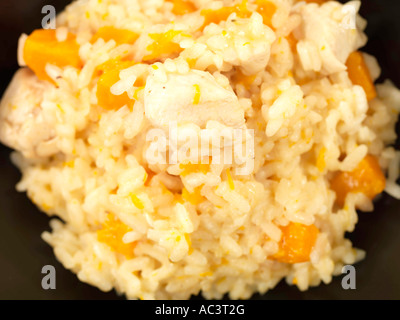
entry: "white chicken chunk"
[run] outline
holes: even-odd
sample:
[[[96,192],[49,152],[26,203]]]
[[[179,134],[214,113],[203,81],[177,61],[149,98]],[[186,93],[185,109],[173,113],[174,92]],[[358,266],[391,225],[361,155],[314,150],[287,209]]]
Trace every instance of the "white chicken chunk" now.
[[[313,4],[304,5],[300,9],[303,22],[300,33],[302,34],[303,40],[299,41],[297,49],[305,69],[311,69],[315,71],[320,71],[325,74],[330,74],[346,70],[345,63],[350,53],[365,45],[366,41],[366,36],[360,31],[362,22],[361,20],[357,20],[357,15],[360,5],[360,1],[352,1],[345,5],[335,2],[328,2],[320,6]],[[311,63],[314,67],[307,68],[308,63],[304,61],[309,53],[314,51],[320,58],[320,64],[313,60]],[[310,55],[310,59],[315,60],[315,56]],[[319,68],[314,68],[316,63]]]
[[[21,152],[25,157],[30,158],[46,157],[57,152],[55,131],[52,125],[44,119],[42,110],[40,106],[43,94],[49,84],[43,81],[39,81],[32,71],[26,68],[22,68],[16,72],[0,103],[0,141],[6,145]]]
[[[204,31],[204,35],[196,41],[204,43],[211,52],[222,58],[224,62],[232,66],[236,66],[240,67],[244,74],[249,75],[255,74],[263,70],[267,65],[270,59],[271,47],[276,38],[274,33],[271,28],[263,24],[263,19],[261,15],[255,12],[249,19],[228,19],[226,23],[221,23],[221,25],[212,25],[207,27]]]
[[[228,126],[239,127],[245,123],[243,107],[240,105],[237,97],[228,83],[226,87],[222,86],[210,73],[196,70],[193,70],[184,75],[173,73],[167,73],[165,77],[160,77],[154,73],[148,77],[146,83],[144,100],[146,117],[153,123],[153,125],[166,128],[173,122],[182,123],[194,123],[203,128],[209,120],[216,120]]]

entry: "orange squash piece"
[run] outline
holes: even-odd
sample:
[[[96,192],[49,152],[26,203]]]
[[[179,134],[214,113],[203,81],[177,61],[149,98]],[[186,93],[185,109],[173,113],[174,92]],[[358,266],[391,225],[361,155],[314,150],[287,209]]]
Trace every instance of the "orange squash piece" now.
[[[201,15],[204,16],[205,20],[201,29],[202,31],[208,24],[213,23],[218,24],[222,21],[225,21],[231,14],[235,12],[239,18],[248,18],[252,15],[252,11],[248,10],[247,5],[247,0],[243,0],[240,4],[234,6],[228,7],[223,7],[219,9],[215,10],[209,9],[205,9],[201,11]],[[277,9],[274,3],[267,0],[256,0],[257,9],[256,10],[263,18],[263,23],[268,26],[272,27],[271,19]]]
[[[191,13],[197,10],[196,6],[190,1],[184,0],[166,0],[173,3],[173,7],[172,12],[173,13],[176,15],[182,15],[186,14]]]
[[[314,225],[306,225],[298,223],[290,222],[287,226],[281,227],[282,232],[282,236],[281,240],[279,244],[279,250],[276,254],[272,256],[272,259],[280,262],[293,264],[294,263],[298,263],[305,262],[309,261],[311,252],[316,240],[319,233],[318,228]]]
[[[134,44],[137,39],[139,35],[129,30],[123,29],[118,29],[114,27],[110,26],[105,26],[100,28],[92,38],[90,42],[93,44],[94,43],[100,38],[101,38],[106,42],[107,42],[113,39],[118,44],[116,45],[127,44]]]
[[[275,4],[269,1],[265,0],[256,0],[256,2],[257,6],[258,6],[256,11],[263,17],[263,23],[268,26],[272,28],[272,18],[275,13],[277,8]]]
[[[100,76],[107,70],[114,69],[121,61],[125,61],[127,60],[122,60],[118,57],[119,58],[108,60],[102,64],[98,65],[95,70],[95,75]]]
[[[173,54],[178,54],[183,50],[178,43],[173,42],[173,40],[177,35],[181,35],[183,31],[174,30],[170,30],[164,33],[159,33],[149,34],[149,36],[153,41],[153,43],[149,45],[146,49],[151,53],[144,57],[142,61],[149,61],[162,58],[167,57]]]
[[[371,155],[367,155],[352,172],[340,172],[333,178],[330,185],[336,194],[336,201],[338,205],[343,206],[347,195],[349,192],[356,193],[360,192],[364,194],[372,200],[373,199],[384,190],[386,182],[385,177],[379,165],[377,158]]]
[[[79,54],[79,46],[76,42],[75,35],[68,33],[66,41],[59,42],[56,37],[56,30],[39,29],[32,32],[32,33],[26,40],[23,50],[23,58],[28,67],[34,72],[39,79],[48,81],[54,83],[54,82],[46,73],[45,68],[48,63],[62,68],[66,66],[71,66],[77,68],[81,68],[81,62]]]
[[[243,0],[239,5],[228,7],[223,7],[219,9],[215,10],[211,9],[206,9],[202,10],[200,14],[205,18],[203,25],[200,30],[202,30],[211,23],[219,24],[221,21],[225,21],[231,14],[235,12],[239,18],[248,18],[251,16],[252,12],[247,9],[247,0]]]
[[[119,75],[121,70],[126,69],[134,65],[135,63],[131,61],[110,60],[101,66],[99,70],[102,74],[99,79],[97,85],[97,90],[96,94],[98,101],[98,105],[102,107],[107,110],[118,109],[125,105],[129,105],[133,102],[125,91],[122,95],[115,95],[111,93],[111,87],[121,79]]]
[[[366,94],[368,101],[374,99],[377,95],[375,87],[368,69],[361,52],[357,51],[350,54],[346,62],[348,73],[350,79],[354,85],[360,85],[364,90]]]
[[[133,258],[134,254],[133,253],[135,247],[135,243],[124,243],[122,240],[124,235],[129,232],[133,230],[119,220],[115,218],[114,214],[109,214],[101,229],[97,231],[97,237],[98,241],[106,244],[115,252],[122,254],[127,258]]]

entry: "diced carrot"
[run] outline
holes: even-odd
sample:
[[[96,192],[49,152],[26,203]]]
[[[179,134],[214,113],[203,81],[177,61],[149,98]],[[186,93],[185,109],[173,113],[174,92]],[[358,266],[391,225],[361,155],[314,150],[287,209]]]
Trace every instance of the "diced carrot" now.
[[[116,45],[127,44],[131,44],[135,43],[135,42],[139,36],[139,35],[134,32],[131,31],[126,29],[118,29],[114,27],[110,26],[105,26],[100,28],[92,38],[90,42],[94,43],[100,38],[101,38],[106,42],[107,42],[113,39],[118,44]]]
[[[111,87],[121,79],[119,75],[121,70],[126,69],[135,64],[131,61],[110,60],[109,62],[101,66],[101,70],[103,73],[100,77],[97,84],[97,90],[96,94],[98,101],[99,106],[109,110],[114,109],[118,109],[124,106],[133,103],[126,92],[120,95],[115,95],[111,93]]]
[[[149,37],[155,41],[146,48],[150,53],[150,54],[144,57],[142,61],[149,61],[164,58],[170,55],[174,54],[178,54],[183,50],[178,43],[173,42],[174,38],[179,35],[183,35],[182,31],[174,30],[170,30],[164,33],[159,33],[149,34]],[[187,34],[183,36],[188,36]]]
[[[340,172],[333,178],[330,184],[331,188],[336,192],[336,201],[338,205],[343,206],[348,193],[362,193],[372,200],[374,198],[384,190],[386,182],[385,177],[379,165],[377,158],[371,155],[367,155],[352,172]]]
[[[101,229],[97,231],[97,237],[98,241],[106,244],[114,251],[122,254],[127,258],[133,258],[134,254],[133,253],[135,247],[135,243],[123,243],[123,236],[128,232],[133,230],[119,220],[115,218],[114,214],[109,214]]]
[[[316,240],[319,233],[318,228],[314,225],[305,225],[303,224],[290,222],[287,226],[281,227],[282,232],[282,236],[281,240],[279,244],[279,250],[276,254],[272,256],[272,259],[280,262],[289,263],[299,263],[309,261],[311,252]]]
[[[235,12],[239,18],[249,18],[253,13],[247,9],[247,0],[243,0],[239,5],[228,7],[223,7],[219,9],[215,10],[211,9],[206,9],[202,10],[200,14],[205,18],[203,25],[200,30],[202,30],[211,23],[219,24],[221,21],[225,21],[231,14]]]
[[[277,8],[275,4],[269,1],[265,0],[256,0],[256,4],[258,7],[256,11],[260,13],[263,18],[263,23],[268,26],[272,27],[272,18],[275,13]]]
[[[182,15],[186,14],[191,13],[197,10],[196,6],[190,1],[184,0],[168,0],[168,1],[173,3],[173,7],[172,12],[176,15]]]
[[[66,66],[71,66],[77,68],[81,68],[81,62],[79,54],[79,46],[76,42],[75,35],[68,33],[66,40],[59,42],[56,37],[56,31],[49,29],[39,29],[34,31],[26,40],[23,50],[23,57],[25,62],[30,69],[33,70],[37,77],[42,80],[46,80],[55,83],[46,73],[45,68],[48,63],[62,68]]]
[[[364,90],[366,94],[368,101],[373,100],[376,96],[376,90],[370,74],[361,52],[357,51],[350,54],[346,62],[349,77],[353,84],[361,86]]]

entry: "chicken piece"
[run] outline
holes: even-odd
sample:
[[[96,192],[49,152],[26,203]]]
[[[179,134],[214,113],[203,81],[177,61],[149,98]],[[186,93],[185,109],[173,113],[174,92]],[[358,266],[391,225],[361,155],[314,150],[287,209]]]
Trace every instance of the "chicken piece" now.
[[[170,73],[163,79],[159,79],[154,73],[147,78],[144,100],[146,117],[156,126],[167,128],[172,122],[183,123],[194,123],[203,128],[209,120],[216,120],[228,126],[239,127],[244,124],[244,111],[239,102],[237,97],[230,87],[222,87],[210,73],[196,70],[192,70],[188,74],[182,75],[174,73]]]
[[[301,7],[300,12],[302,16],[303,23],[300,28],[303,38],[313,44],[319,55],[321,60],[321,70],[313,70],[320,71],[326,75],[346,70],[345,63],[350,53],[365,45],[367,39],[358,26],[355,29],[356,15],[359,8],[359,3],[355,2],[351,2],[345,5],[333,2],[328,2],[320,6],[315,4],[311,4]],[[299,41],[298,50],[302,48],[303,40]]]
[[[0,141],[6,145],[21,152],[25,157],[30,158],[46,157],[58,152],[57,145],[57,139],[53,125],[47,122],[42,111],[41,104],[43,93],[51,84],[44,81],[39,81],[33,72],[27,68],[22,68],[16,72],[0,103]]]
[[[245,75],[253,75],[263,70],[267,65],[270,59],[271,47],[276,38],[274,33],[271,28],[263,24],[263,16],[267,13],[262,11],[263,15],[255,13],[246,19],[235,19],[226,21],[220,25],[204,29],[204,35],[198,39],[198,42],[205,44],[210,51],[222,57],[223,61],[232,66],[238,66]]]

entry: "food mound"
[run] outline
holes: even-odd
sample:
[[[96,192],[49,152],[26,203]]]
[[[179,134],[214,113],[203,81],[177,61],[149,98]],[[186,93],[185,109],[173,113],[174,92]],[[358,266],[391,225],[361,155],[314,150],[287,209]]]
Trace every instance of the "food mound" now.
[[[400,199],[400,189],[397,183],[400,154],[391,146],[396,138],[395,126],[400,108],[400,93],[390,81],[374,86],[381,71],[375,58],[359,50],[368,42],[365,33],[366,21],[357,14],[361,2],[273,0],[216,1],[206,0],[159,0],[153,1],[79,0],[70,4],[56,19],[56,29],[41,29],[20,37],[18,56],[20,66],[2,100],[0,108],[0,140],[15,150],[11,158],[23,174],[16,188],[27,195],[43,211],[54,218],[51,222],[52,231],[43,233],[43,239],[52,246],[59,261],[82,281],[105,291],[113,289],[131,299],[187,299],[200,293],[206,298],[221,299],[226,293],[233,299],[247,299],[257,292],[263,294],[283,279],[302,290],[332,281],[332,276],[340,274],[343,266],[364,259],[365,252],[353,248],[345,233],[354,231],[359,212],[373,210],[373,200],[384,191]]]

